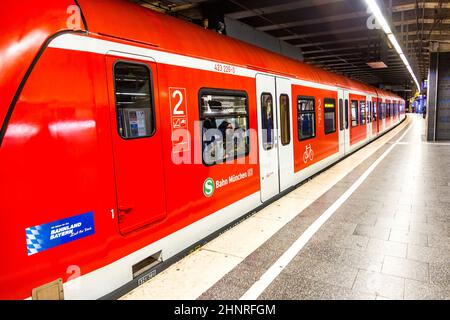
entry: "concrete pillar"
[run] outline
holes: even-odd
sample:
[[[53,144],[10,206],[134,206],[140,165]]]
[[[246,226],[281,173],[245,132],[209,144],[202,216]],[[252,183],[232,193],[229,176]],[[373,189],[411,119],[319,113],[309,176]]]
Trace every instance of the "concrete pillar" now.
[[[427,108],[427,141],[435,141],[450,140],[450,45],[433,44],[430,59],[430,65],[428,79]]]

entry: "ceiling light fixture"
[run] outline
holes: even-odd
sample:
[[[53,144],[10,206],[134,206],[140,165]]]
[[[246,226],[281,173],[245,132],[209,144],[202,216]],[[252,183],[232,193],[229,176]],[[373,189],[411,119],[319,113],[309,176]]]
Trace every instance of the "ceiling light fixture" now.
[[[374,15],[378,23],[379,23],[386,34],[390,42],[393,46],[397,52],[410,73],[420,93],[420,86],[416,76],[410,65],[406,56],[403,52],[401,47],[396,38],[389,25],[389,24],[383,15],[381,10],[376,1],[377,0],[365,0],[370,10]]]

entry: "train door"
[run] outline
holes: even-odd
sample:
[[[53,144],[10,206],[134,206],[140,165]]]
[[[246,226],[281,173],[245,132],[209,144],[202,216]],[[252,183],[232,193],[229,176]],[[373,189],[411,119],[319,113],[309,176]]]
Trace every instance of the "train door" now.
[[[378,111],[378,99],[375,97],[373,97],[372,100],[372,134],[373,136],[377,136],[378,134],[378,125],[379,121],[378,120],[379,116]]]
[[[278,123],[276,110],[277,108],[276,79],[272,76],[258,74],[256,77],[257,95],[258,132],[259,157],[260,165],[260,174],[261,200],[263,203],[279,193],[280,189],[279,174],[278,136],[276,128]]]
[[[294,160],[293,153],[294,155],[293,145],[292,108],[291,103],[292,99],[291,96],[292,88],[290,80],[283,78],[276,77],[276,91],[278,106],[276,109],[278,122],[278,148],[280,191],[283,191],[290,187],[293,183],[292,179],[294,178]]]
[[[345,90],[338,90],[339,108],[339,153],[341,157],[347,154],[350,148],[350,138],[349,115],[349,92]]]
[[[166,217],[164,187],[161,132],[157,125],[159,113],[159,103],[157,77],[157,68],[155,63],[131,58],[133,56],[127,54],[127,59],[116,57],[112,51],[106,58],[109,97],[110,105],[111,123],[117,202],[117,211],[120,231],[123,235],[161,220]]]
[[[372,109],[371,104],[372,104],[371,100],[372,100],[371,96],[368,96],[366,100],[366,121],[367,133],[367,137],[369,140],[372,136],[372,124],[371,126],[372,118],[371,113]]]
[[[379,99],[379,115],[380,113],[379,122],[379,130],[380,132],[384,132],[385,128],[386,106],[386,100],[383,101],[383,99]]]

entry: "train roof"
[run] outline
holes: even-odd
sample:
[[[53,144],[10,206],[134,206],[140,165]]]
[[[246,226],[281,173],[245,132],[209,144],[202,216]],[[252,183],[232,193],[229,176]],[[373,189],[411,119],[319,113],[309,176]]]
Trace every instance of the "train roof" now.
[[[224,62],[240,66],[282,74],[308,81],[376,94],[389,98],[402,99],[396,95],[298,61],[212,31],[167,15],[148,9],[125,0],[78,0],[87,25],[81,24],[79,31],[88,31],[93,34],[111,37],[121,40],[133,41],[159,48],[163,50],[195,57]],[[41,0],[37,2],[33,0],[6,0],[8,9],[2,16],[2,32],[0,36],[0,61],[2,61],[0,76],[2,91],[0,98],[0,118],[2,122],[20,84],[45,42],[54,34],[68,29],[67,22],[69,17],[68,8],[76,4],[74,0]]]
[[[331,72],[298,61],[218,33],[164,14],[136,5],[124,0],[78,0],[86,19],[89,31],[95,33],[145,43],[168,51],[211,60],[216,60],[242,66],[284,74],[303,80],[346,88],[399,99],[401,98],[393,94]]]

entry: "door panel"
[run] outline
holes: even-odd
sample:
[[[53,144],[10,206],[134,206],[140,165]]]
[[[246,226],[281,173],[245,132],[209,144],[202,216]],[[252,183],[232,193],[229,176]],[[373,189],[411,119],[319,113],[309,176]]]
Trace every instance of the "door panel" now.
[[[292,108],[291,104],[292,100],[291,93],[292,89],[290,80],[282,78],[276,78],[276,87],[278,107],[277,106],[278,132],[278,138],[279,168],[280,191],[283,191],[290,187],[293,183],[294,173],[293,143],[292,112]]]
[[[155,63],[130,59],[124,60],[111,54],[106,57],[110,106],[113,149],[117,199],[117,209],[120,233],[125,234],[154,223],[166,217],[163,170],[161,134],[158,128],[159,103],[157,85],[157,68]]]
[[[279,182],[278,136],[276,128],[278,123],[276,110],[277,106],[275,77],[263,75],[257,75],[256,79],[257,89],[257,102],[258,124],[258,138],[259,150],[260,172],[261,198],[262,202],[266,201],[278,194],[280,189]]]
[[[339,152],[340,156],[343,156],[349,152],[350,146],[350,131],[349,116],[350,112],[349,109],[349,92],[345,90],[338,90],[339,120]]]

